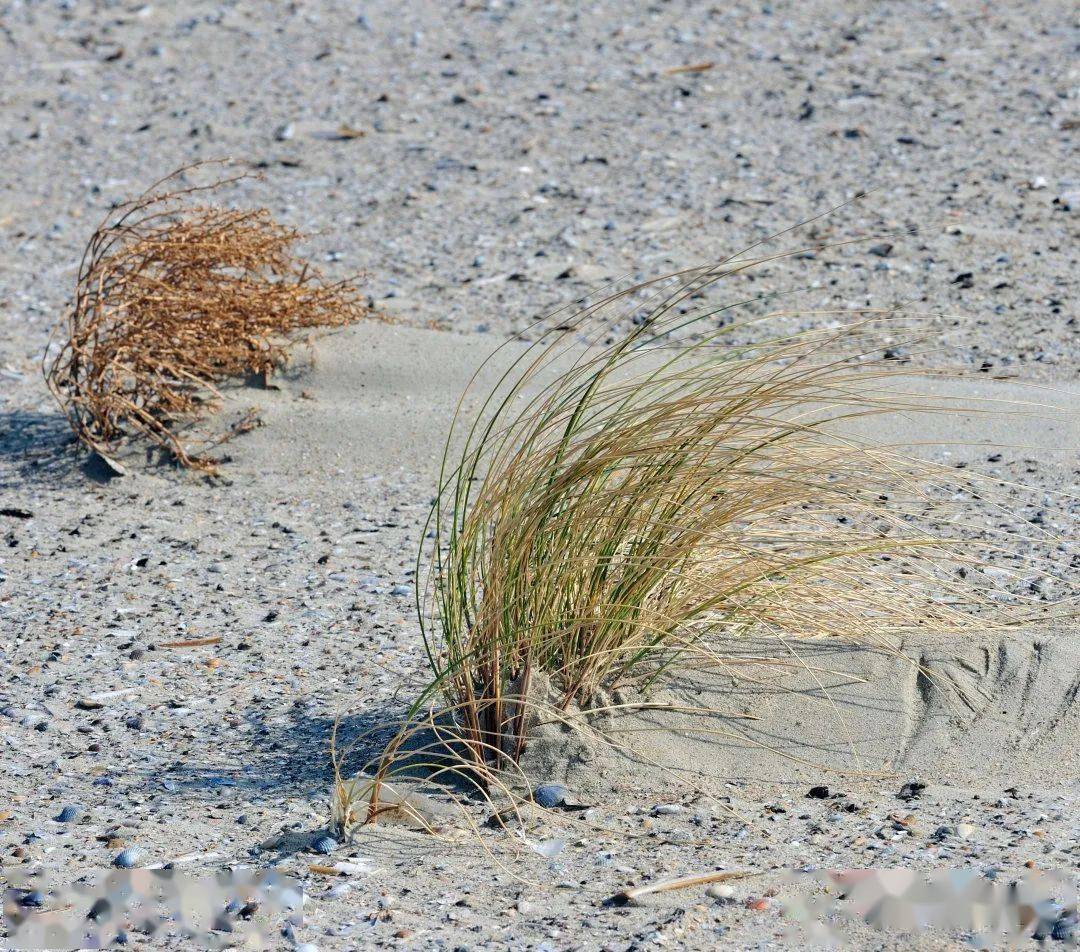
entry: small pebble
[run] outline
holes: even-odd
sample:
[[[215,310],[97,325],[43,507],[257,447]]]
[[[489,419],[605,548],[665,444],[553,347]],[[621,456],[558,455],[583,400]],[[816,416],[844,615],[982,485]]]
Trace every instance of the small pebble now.
[[[1065,191],[1058,195],[1053,201],[1053,205],[1057,206],[1067,211],[1075,211],[1080,210],[1080,189]]]
[[[830,796],[830,791],[828,787],[823,785],[819,785],[810,788],[806,795],[807,798],[816,799],[826,799]]]
[[[920,797],[927,785],[923,782],[916,780],[905,782],[896,796],[900,799],[906,801]]]
[[[63,823],[68,823],[76,819],[78,812],[76,808],[72,806],[65,806],[56,817],[56,822]]]
[[[683,812],[684,807],[679,804],[661,804],[654,807],[652,813],[657,816],[674,815]]]
[[[338,883],[333,886],[327,891],[326,896],[328,898],[334,899],[339,898],[351,892],[352,886],[347,883]]]
[[[733,897],[735,890],[730,884],[724,883],[715,883],[706,888],[706,894],[710,897],[719,900],[727,900]]]

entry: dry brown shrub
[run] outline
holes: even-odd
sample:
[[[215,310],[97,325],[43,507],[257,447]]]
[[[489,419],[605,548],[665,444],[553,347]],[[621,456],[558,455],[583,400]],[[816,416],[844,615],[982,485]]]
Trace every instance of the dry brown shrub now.
[[[217,387],[226,377],[266,372],[285,361],[292,336],[301,329],[350,324],[370,314],[355,280],[328,282],[318,270],[297,257],[293,248],[304,235],[275,221],[266,209],[238,210],[206,203],[205,197],[246,176],[221,177],[205,185],[182,185],[182,178],[200,165],[174,171],[139,197],[114,208],[91,237],[81,262],[72,305],[57,331],[67,336],[57,356],[46,364],[46,379],[81,442],[108,460],[125,440],[141,435],[164,447],[183,466],[212,471],[216,464],[202,454],[231,433],[192,447],[180,436],[183,428],[209,410],[220,396]]]

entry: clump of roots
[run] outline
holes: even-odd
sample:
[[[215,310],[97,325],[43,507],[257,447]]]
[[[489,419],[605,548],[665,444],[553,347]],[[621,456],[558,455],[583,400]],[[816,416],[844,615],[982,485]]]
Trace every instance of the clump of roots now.
[[[243,177],[219,179],[206,185],[183,186],[180,178],[191,169],[183,169],[158,182],[143,195],[114,209],[96,230],[85,251],[76,282],[74,300],[60,328],[67,333],[59,352],[46,366],[46,378],[80,442],[109,459],[129,437],[145,437],[167,450],[180,465],[213,471],[214,462],[201,455],[220,438],[193,449],[181,436],[182,429],[206,412],[220,395],[216,387],[229,376],[266,373],[285,359],[292,336],[302,329],[350,324],[369,314],[355,280],[330,282],[293,251],[302,234],[275,221],[266,209],[240,210],[211,205],[200,199]]]

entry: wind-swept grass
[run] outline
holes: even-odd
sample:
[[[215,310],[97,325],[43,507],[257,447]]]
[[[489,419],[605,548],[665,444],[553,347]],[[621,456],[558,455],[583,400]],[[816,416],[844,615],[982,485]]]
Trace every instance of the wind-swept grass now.
[[[422,731],[430,734],[421,753],[440,774],[465,770],[480,786],[517,773],[539,711],[548,719],[604,704],[611,688],[649,686],[677,664],[722,663],[717,636],[775,634],[793,638],[841,638],[888,649],[891,635],[918,628],[963,631],[989,601],[966,567],[979,568],[996,543],[954,531],[953,497],[971,490],[969,479],[952,469],[908,458],[889,448],[888,418],[911,403],[899,381],[911,372],[871,357],[882,330],[896,315],[864,312],[830,315],[827,329],[785,334],[783,313],[731,324],[720,309],[692,305],[714,284],[754,264],[733,260],[609,296],[569,319],[550,320],[529,347],[516,353],[469,425],[455,419],[418,569],[428,582],[417,596],[432,681],[410,711],[410,723],[385,751],[365,789],[368,820],[378,815],[378,788]],[[881,417],[881,439],[857,440],[848,434],[853,421]],[[1016,620],[1018,611],[984,614],[981,626]],[[612,333],[612,308],[631,330]]]

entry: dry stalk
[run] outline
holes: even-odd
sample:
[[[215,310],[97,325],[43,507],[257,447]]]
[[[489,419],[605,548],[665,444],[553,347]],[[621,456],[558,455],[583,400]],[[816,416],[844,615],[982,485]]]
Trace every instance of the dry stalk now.
[[[81,261],[72,304],[58,330],[65,338],[58,354],[45,364],[46,381],[66,414],[79,441],[108,460],[132,437],[150,438],[183,466],[213,472],[216,463],[202,454],[234,433],[236,429],[192,447],[180,436],[183,428],[206,413],[220,396],[217,387],[225,379],[247,374],[266,374],[286,359],[291,338],[300,329],[350,324],[370,314],[354,278],[332,283],[293,252],[303,234],[276,222],[266,209],[240,210],[210,205],[201,199],[244,177],[219,178],[205,185],[183,186],[181,178],[199,166],[190,166],[165,177],[139,197],[113,208],[92,236]]]

